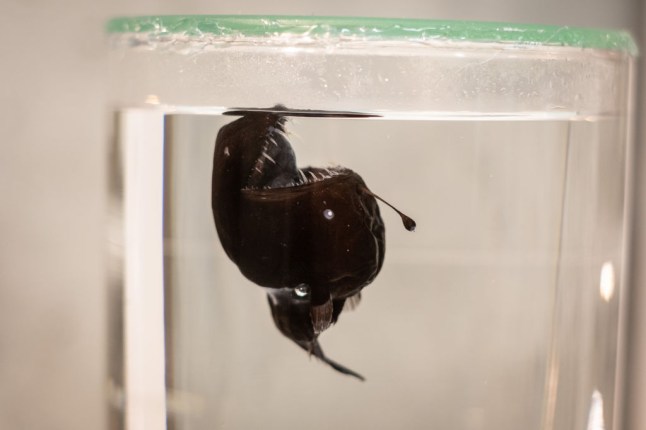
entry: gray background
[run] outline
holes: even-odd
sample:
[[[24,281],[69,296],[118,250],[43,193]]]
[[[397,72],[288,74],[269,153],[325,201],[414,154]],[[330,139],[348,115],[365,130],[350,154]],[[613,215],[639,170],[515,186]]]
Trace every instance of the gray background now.
[[[273,1],[271,8],[258,1],[236,2],[236,6],[200,0],[133,1],[29,0],[0,0],[0,114],[3,136],[0,149],[0,429],[102,429],[105,421],[103,382],[106,362],[106,312],[103,280],[106,190],[107,114],[105,107],[106,60],[103,27],[105,20],[114,15],[146,14],[217,13],[352,15],[507,21],[629,29],[645,45],[646,2],[638,0],[509,0],[462,2],[446,0],[414,0],[394,2],[356,1]],[[646,229],[640,222],[646,210],[646,199],[641,197],[646,186],[646,171],[637,167],[633,268],[634,273],[627,395],[627,429],[646,429],[646,366],[646,333],[646,320],[638,311],[646,306],[646,273],[639,264],[646,252]],[[640,166],[646,164],[646,148],[638,144],[635,159]],[[646,122],[637,120],[642,143],[646,137]],[[646,91],[641,90],[641,100],[646,102]]]

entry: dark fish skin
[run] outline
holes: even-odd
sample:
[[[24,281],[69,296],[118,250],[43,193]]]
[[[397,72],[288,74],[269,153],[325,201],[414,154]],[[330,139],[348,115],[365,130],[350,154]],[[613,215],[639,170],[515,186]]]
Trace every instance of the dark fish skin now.
[[[272,317],[278,329],[301,347],[338,371],[364,380],[362,376],[327,358],[318,343],[319,334],[336,322],[347,298],[358,298],[361,290],[375,279],[383,264],[385,251],[385,228],[375,196],[357,173],[342,167],[328,169],[311,167],[298,169],[294,151],[285,134],[286,116],[360,117],[365,115],[348,112],[292,111],[278,105],[268,110],[238,110],[231,112],[242,117],[222,127],[217,136],[214,154],[212,184],[212,211],[219,239],[226,253],[246,278],[267,290]]]

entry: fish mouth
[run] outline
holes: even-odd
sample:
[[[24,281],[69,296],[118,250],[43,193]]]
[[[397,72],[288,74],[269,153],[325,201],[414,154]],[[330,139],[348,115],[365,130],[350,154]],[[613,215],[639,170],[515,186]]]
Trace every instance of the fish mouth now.
[[[314,184],[340,176],[350,174],[351,170],[341,166],[332,166],[327,168],[309,167],[301,168],[297,169],[297,175],[287,181],[281,182],[277,182],[278,185],[259,186],[246,186],[241,189],[245,191],[270,190],[275,189],[285,189],[299,187]],[[262,165],[266,157],[262,156],[256,164]],[[257,171],[255,167],[253,171]],[[254,172],[252,171],[250,175]]]

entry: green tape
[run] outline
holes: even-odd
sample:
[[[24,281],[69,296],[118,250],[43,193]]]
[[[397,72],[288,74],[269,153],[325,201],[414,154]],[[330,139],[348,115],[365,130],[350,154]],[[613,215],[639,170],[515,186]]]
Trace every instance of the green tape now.
[[[513,24],[486,22],[419,20],[376,18],[281,16],[188,15],[184,16],[147,16],[114,18],[107,23],[107,32],[112,33],[149,33],[160,36],[174,34],[197,36],[204,34],[231,37],[292,35],[318,37],[356,37],[372,40],[400,40],[423,41],[438,40],[511,43],[521,45],[558,46],[610,50],[635,56],[638,52],[635,42],[627,32],[607,30],[552,26]]]

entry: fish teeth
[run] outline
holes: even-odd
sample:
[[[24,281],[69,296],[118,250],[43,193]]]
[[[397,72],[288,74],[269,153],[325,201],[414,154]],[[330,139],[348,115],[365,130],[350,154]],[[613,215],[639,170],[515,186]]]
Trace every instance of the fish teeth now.
[[[262,154],[263,158],[264,157],[274,164],[276,164],[276,162],[270,155],[263,151]]]
[[[308,181],[303,171],[301,170],[303,169],[298,169],[298,171],[302,179],[304,184],[308,183]]]

